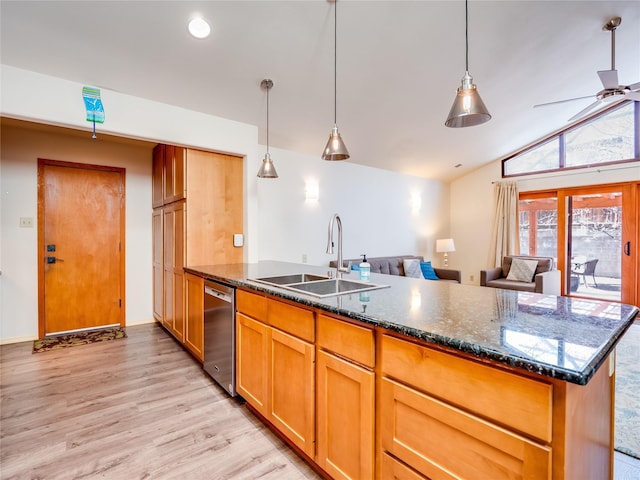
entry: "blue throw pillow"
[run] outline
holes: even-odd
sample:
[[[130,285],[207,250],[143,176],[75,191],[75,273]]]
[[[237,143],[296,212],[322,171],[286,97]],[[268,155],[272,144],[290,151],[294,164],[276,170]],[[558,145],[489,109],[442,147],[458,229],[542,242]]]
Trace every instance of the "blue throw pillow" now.
[[[432,266],[431,261],[426,261],[428,262],[420,262],[420,265],[423,275],[424,278],[430,280],[439,280],[439,278],[436,274],[435,271]]]
[[[359,271],[360,269],[358,264],[352,264],[351,266],[351,270],[354,271]]]

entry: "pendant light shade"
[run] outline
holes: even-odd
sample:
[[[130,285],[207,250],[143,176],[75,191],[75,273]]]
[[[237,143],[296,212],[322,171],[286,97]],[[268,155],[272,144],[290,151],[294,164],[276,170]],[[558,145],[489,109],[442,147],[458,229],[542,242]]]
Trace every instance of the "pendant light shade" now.
[[[273,81],[269,79],[265,79],[260,84],[261,88],[265,89],[267,93],[267,113],[266,117],[267,149],[261,167],[256,177],[263,178],[279,178],[270,156],[269,149],[269,92],[273,85]]]
[[[338,130],[337,123],[337,0],[335,0],[334,3],[334,125],[327,143],[322,154],[322,159],[329,161],[334,161],[345,160],[351,157],[346,147]]]
[[[478,125],[488,121],[492,118],[487,109],[478,92],[475,84],[473,84],[473,79],[468,70],[468,0],[465,0],[465,32],[466,50],[465,73],[462,79],[461,86],[457,89],[457,93],[445,124],[448,127],[458,128]]]

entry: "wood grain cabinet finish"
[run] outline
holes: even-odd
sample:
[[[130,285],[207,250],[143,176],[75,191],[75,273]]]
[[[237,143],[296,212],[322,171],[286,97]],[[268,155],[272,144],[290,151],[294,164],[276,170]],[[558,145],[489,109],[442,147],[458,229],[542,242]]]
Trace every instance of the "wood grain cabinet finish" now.
[[[384,377],[381,383],[380,406],[382,413],[381,437],[384,450],[394,455],[430,478],[442,478],[446,479],[471,478],[499,480],[516,479],[551,479],[551,448],[537,443],[406,386]]]
[[[314,315],[311,311],[269,298],[238,290],[236,298],[236,329],[237,367],[236,380],[238,392],[253,408],[270,422],[297,447],[311,458],[315,456],[315,346],[304,338],[314,337]]]
[[[587,480],[612,479],[612,424],[614,377],[610,357],[586,386],[582,386],[546,377],[536,378],[507,371],[499,366],[440,351],[430,347],[383,334],[380,345],[380,373],[378,397],[378,451],[379,478],[404,478],[412,478],[410,473],[414,471],[430,479],[457,479],[461,478]]]
[[[164,314],[163,325],[180,341],[184,341],[184,270],[185,230],[185,202],[181,201],[165,206],[163,210],[164,266]]]
[[[185,338],[185,309],[189,301],[185,296],[185,285],[184,266],[241,263],[243,259],[243,247],[233,247],[233,234],[243,232],[243,158],[168,145],[157,145],[153,150],[152,180],[154,275],[154,317],[201,361],[199,341],[196,337]],[[191,333],[199,332],[199,326],[191,324]],[[158,261],[162,257],[162,267]],[[162,276],[158,272],[162,268]]]
[[[375,450],[375,375],[372,369],[374,365],[374,335],[372,329],[365,328],[323,315],[318,315],[317,324],[316,400],[317,438],[316,461],[320,467],[335,479],[365,480],[374,478]]]
[[[185,277],[185,319],[184,344],[187,348],[200,362],[204,362],[204,278],[186,272]]]
[[[265,324],[249,317],[238,311],[236,315],[236,384],[237,392],[265,418],[269,417],[269,409],[268,405],[270,384],[269,363],[270,328]],[[240,306],[242,302],[238,298],[236,303]]]

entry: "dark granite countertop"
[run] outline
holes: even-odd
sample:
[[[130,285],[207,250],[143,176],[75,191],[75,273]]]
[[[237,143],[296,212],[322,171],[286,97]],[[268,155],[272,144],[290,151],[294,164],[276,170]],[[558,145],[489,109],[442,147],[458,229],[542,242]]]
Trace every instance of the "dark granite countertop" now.
[[[397,332],[435,344],[455,349],[478,358],[485,358],[520,369],[582,385],[587,383],[606,359],[638,314],[638,308],[624,304],[555,296],[371,273],[371,283],[391,286],[379,290],[321,298],[263,284],[250,279],[294,273],[327,274],[328,267],[269,261],[257,263],[185,267],[185,270],[205,278],[266,293]],[[357,271],[343,277],[357,280]]]

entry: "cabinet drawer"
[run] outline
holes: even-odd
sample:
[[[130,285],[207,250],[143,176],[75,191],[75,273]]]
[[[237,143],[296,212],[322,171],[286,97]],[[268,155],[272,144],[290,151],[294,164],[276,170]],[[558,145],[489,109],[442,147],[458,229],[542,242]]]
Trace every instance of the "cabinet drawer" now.
[[[391,337],[383,334],[382,339],[381,360],[383,374],[394,378],[436,397],[479,415],[533,436],[550,444],[552,437],[552,412],[553,390],[552,385],[523,377],[452,355]]]
[[[258,319],[262,321],[266,321],[267,313],[267,301],[266,297],[251,293],[238,289],[236,292],[236,310],[254,318]]]
[[[380,478],[384,480],[428,480],[427,478],[421,475],[389,455],[385,451],[382,455],[381,472]]]
[[[319,315],[317,322],[317,345],[322,348],[371,368],[375,367],[375,357],[374,334],[372,329],[358,326],[336,319],[323,315]]]
[[[314,312],[282,302],[272,299],[268,299],[268,306],[267,323],[274,327],[311,343],[315,342],[315,331]]]
[[[551,478],[551,448],[537,444],[525,438],[386,378],[381,381],[381,442],[384,449],[430,478],[444,479],[477,478],[497,480],[514,478],[543,480]]]

